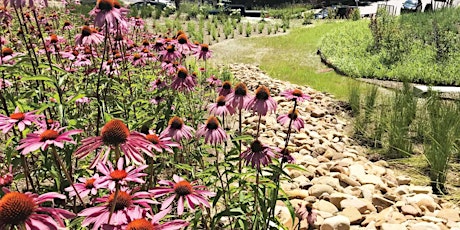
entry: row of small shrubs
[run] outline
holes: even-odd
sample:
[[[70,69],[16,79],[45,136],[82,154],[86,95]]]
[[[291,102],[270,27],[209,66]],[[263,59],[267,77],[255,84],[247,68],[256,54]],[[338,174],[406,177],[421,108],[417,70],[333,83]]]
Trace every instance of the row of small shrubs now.
[[[405,83],[403,87],[392,95],[380,94],[376,86],[365,92],[357,85],[352,85],[349,96],[350,107],[355,118],[354,133],[356,138],[371,147],[379,149],[385,159],[393,159],[409,157],[414,154],[414,146],[420,147],[429,165],[429,175],[434,192],[440,194],[447,193],[445,186],[446,178],[452,158],[456,158],[460,156],[458,148],[460,133],[460,125],[457,121],[457,116],[460,111],[460,102],[442,100],[436,92],[430,92],[426,98],[419,99],[410,84]]]
[[[432,84],[453,85],[459,85],[460,83],[457,73],[460,68],[460,36],[457,28],[460,23],[460,9],[454,8],[450,8],[428,13],[403,15],[395,18],[384,11],[379,11],[377,18],[370,21],[345,22],[343,27],[326,35],[322,41],[321,50],[325,57],[347,75],[357,77],[367,77],[383,79],[390,79]]]

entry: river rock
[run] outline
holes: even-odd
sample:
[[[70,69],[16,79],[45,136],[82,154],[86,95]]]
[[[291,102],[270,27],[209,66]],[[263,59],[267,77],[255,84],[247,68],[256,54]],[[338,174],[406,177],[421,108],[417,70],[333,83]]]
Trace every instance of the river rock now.
[[[330,194],[334,192],[334,190],[331,186],[324,184],[315,184],[309,188],[308,192],[312,195],[319,198],[322,194],[327,193],[325,194]]]
[[[339,215],[325,219],[323,223],[320,228],[320,230],[349,230],[350,228],[350,222],[348,218],[344,216],[340,215]]]

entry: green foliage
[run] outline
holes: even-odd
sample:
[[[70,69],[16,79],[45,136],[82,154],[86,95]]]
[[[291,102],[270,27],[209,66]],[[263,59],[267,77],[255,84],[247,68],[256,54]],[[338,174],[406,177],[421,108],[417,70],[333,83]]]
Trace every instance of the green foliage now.
[[[388,111],[388,123],[387,127],[388,141],[388,152],[384,155],[391,159],[407,157],[412,154],[412,143],[410,140],[410,127],[415,117],[417,109],[417,101],[414,94],[413,89],[408,83],[404,83],[403,89],[397,91],[395,95],[392,100],[390,111]]]
[[[251,23],[247,22],[246,25],[245,29],[246,31],[246,37],[250,37],[250,36],[252,32],[252,27]]]
[[[428,117],[429,128],[427,131],[427,138],[424,145],[424,154],[430,166],[430,177],[433,190],[436,194],[443,194],[447,193],[445,185],[450,159],[458,153],[457,143],[460,127],[458,123],[459,104],[449,101],[442,101],[435,92],[427,101],[425,105],[428,112]]]
[[[361,16],[359,8],[354,8],[351,14],[351,20],[356,21],[361,19]]]
[[[342,27],[326,35],[322,41],[321,50],[325,57],[346,74],[355,77],[370,77],[384,79],[406,80],[412,82],[418,82],[432,84],[460,85],[460,81],[457,76],[457,72],[460,67],[460,35],[457,27],[460,23],[460,8],[448,8],[427,14],[404,14],[399,17],[390,16],[386,11],[379,11],[378,17],[370,22],[362,20],[355,22],[348,22]]]

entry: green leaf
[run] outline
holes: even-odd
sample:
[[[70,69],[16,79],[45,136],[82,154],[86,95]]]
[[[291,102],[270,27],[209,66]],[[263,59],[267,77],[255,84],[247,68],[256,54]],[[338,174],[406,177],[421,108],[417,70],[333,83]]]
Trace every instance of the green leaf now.
[[[39,80],[46,81],[51,81],[52,83],[53,79],[51,78],[46,76],[40,75],[36,75],[38,76],[25,77],[21,78],[21,81],[41,81]]]

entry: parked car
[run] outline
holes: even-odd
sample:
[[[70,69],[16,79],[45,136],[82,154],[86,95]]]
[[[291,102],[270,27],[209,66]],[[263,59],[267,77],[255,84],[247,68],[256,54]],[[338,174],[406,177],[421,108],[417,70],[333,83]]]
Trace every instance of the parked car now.
[[[139,8],[145,6],[151,6],[158,7],[162,9],[164,9],[167,5],[164,3],[152,0],[141,0],[134,2],[130,3],[129,7],[132,8]]]
[[[410,12],[422,12],[422,4],[421,0],[406,0],[403,4],[401,9],[401,13]]]
[[[329,12],[328,8],[324,8],[322,9],[318,12],[314,14],[314,19],[324,19],[328,18],[329,14]]]

